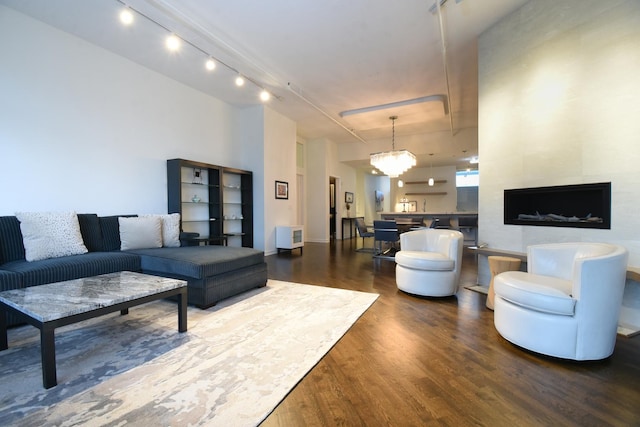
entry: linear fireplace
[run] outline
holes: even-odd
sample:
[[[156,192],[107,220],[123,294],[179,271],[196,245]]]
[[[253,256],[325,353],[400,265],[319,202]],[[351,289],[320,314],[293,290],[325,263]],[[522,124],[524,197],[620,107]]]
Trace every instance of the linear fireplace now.
[[[605,229],[611,229],[611,182],[601,183],[514,189],[504,190],[504,223],[516,225],[548,226]]]

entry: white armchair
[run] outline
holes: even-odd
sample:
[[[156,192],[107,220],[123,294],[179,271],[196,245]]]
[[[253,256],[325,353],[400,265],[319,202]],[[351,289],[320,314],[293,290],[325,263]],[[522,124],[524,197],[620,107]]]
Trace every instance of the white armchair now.
[[[400,234],[400,251],[395,254],[396,268],[396,282],[399,290],[412,294],[426,296],[449,296],[457,293],[462,261],[463,241],[463,234],[458,231],[442,229],[421,229]]]
[[[615,345],[618,319],[624,291],[628,253],[624,247],[601,243],[559,243],[529,246],[527,253],[527,272],[512,271],[501,273],[494,278],[495,301],[494,322],[497,331],[507,340],[519,346],[535,352],[555,357],[577,360],[600,360],[612,355]]]

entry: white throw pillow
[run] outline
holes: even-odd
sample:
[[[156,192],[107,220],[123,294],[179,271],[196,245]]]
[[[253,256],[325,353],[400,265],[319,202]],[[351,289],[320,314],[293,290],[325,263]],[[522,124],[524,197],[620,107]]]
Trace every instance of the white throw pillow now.
[[[160,218],[156,217],[118,217],[121,246],[121,250],[156,248],[162,247],[162,222]]]
[[[138,216],[143,218],[150,217],[159,217],[162,222],[162,239],[164,247],[180,247],[180,242],[179,238],[180,234],[180,213],[174,213],[172,214],[167,214],[163,215],[155,214],[143,214]]]
[[[25,251],[25,260],[34,261],[51,258],[87,253],[88,251],[83,241],[77,216],[75,212],[16,212],[16,216],[20,223]]]

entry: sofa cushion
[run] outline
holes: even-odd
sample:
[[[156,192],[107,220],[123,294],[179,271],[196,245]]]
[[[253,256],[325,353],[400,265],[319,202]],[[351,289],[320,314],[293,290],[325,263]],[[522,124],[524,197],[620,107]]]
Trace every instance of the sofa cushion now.
[[[139,255],[141,259],[141,267],[143,271],[172,274],[186,277],[201,278],[218,275],[264,262],[264,255],[263,251],[251,248],[219,246],[212,245],[210,246],[191,246],[176,248],[162,248],[133,250],[126,252]]]
[[[395,260],[397,264],[402,266],[421,270],[444,271],[450,271],[454,269],[455,265],[455,261],[447,256],[436,252],[414,251],[402,250],[395,254]]]
[[[571,316],[574,314],[575,300],[571,297],[572,287],[572,281],[546,276],[517,271],[509,271],[498,274],[494,279],[494,288],[495,294],[512,303],[534,310],[547,313]]]
[[[80,229],[84,243],[90,253],[91,252],[102,251],[102,235],[99,220],[97,214],[77,214],[80,227]]]
[[[162,215],[158,214],[143,214],[138,216],[143,218],[154,217],[160,218],[162,225],[162,247],[180,247],[180,213],[174,213],[172,214],[166,214]]]
[[[20,227],[22,234],[26,261],[32,261],[86,253],[87,249],[83,241],[76,212],[17,212],[16,216],[20,222]]]
[[[24,260],[18,260],[3,264],[0,268],[22,275],[22,283],[25,287],[98,275],[126,270],[133,271],[140,271],[140,258],[133,254],[117,252],[91,252],[84,254],[48,259],[31,262]]]
[[[20,224],[18,220],[15,216],[0,216],[0,264],[25,258],[24,248],[22,235],[20,229]]]
[[[162,220],[158,217],[136,217],[132,218],[122,217],[119,220],[119,229],[121,244],[121,250],[153,248],[158,248],[162,247]]]
[[[119,222],[118,218],[123,217],[134,217],[138,215],[119,215],[117,216],[107,216],[99,217],[100,226],[103,240],[102,247],[102,251],[119,251],[121,247],[119,228]]]

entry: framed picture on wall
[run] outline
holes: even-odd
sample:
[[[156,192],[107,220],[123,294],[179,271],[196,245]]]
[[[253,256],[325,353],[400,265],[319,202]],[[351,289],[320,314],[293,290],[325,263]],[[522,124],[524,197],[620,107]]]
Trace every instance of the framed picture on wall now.
[[[384,195],[382,191],[376,190],[375,191],[375,206],[376,212],[382,212],[383,210]]]
[[[345,192],[345,203],[353,203],[354,201],[354,193],[350,192]]]
[[[275,198],[278,199],[288,199],[288,182],[279,181],[275,181]]]

